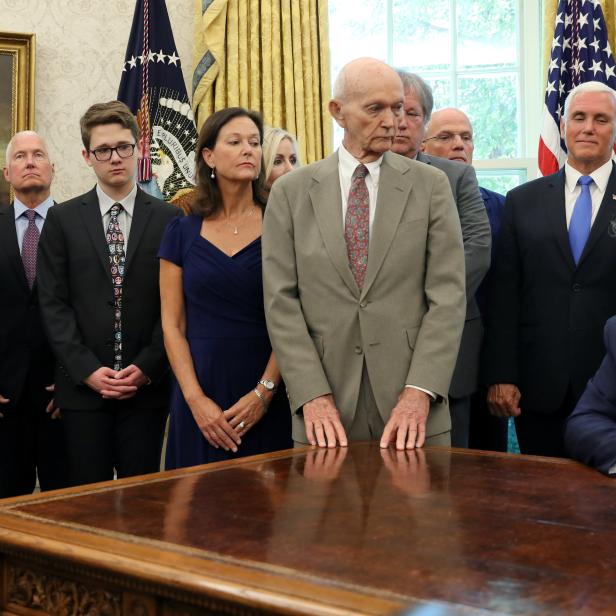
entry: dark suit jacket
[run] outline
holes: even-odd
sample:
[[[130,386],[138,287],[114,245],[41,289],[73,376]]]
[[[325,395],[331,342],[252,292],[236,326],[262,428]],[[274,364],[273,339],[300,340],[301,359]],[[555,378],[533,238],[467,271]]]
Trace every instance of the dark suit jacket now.
[[[113,365],[114,304],[107,245],[97,196],[94,190],[50,209],[39,245],[38,278],[39,294],[43,318],[50,342],[58,360],[55,399],[60,408],[80,410],[101,408],[103,399],[83,383],[84,379],[100,367]],[[149,195],[138,189],[127,247],[123,294],[122,324],[124,365],[135,364],[153,381],[151,385],[142,387],[130,403],[139,408],[159,408],[166,405],[168,367],[163,342],[160,318],[159,271],[157,253],[163,232],[168,222],[182,211]]]
[[[450,387],[449,394],[454,397],[461,397],[469,395],[477,389],[481,346],[483,330],[478,306],[475,297],[477,291],[490,265],[491,235],[489,222],[483,200],[480,193],[474,169],[469,165],[419,152],[417,156],[417,160],[440,169],[447,175],[456,205],[461,225],[465,257],[467,310],[460,348]]]
[[[541,412],[554,412],[562,405],[569,387],[575,400],[579,398],[588,380],[597,369],[604,353],[602,330],[607,319],[616,312],[616,171],[613,167],[604,197],[578,265],[574,263],[569,244],[564,202],[565,170],[512,189],[507,195],[493,270],[485,340],[484,375],[486,384],[505,383],[516,384],[522,393],[521,408]]]
[[[43,387],[53,383],[54,358],[45,336],[40,316],[36,282],[32,290],[28,286],[19,249],[15,224],[14,206],[12,204],[7,208],[0,209],[0,284],[2,290],[0,294],[0,394],[10,399],[10,403],[3,405],[3,409],[15,408],[21,395],[28,372]]]
[[[573,413],[568,419],[565,436],[566,447],[571,455],[585,464],[595,467],[606,475],[610,468],[616,464],[616,316],[608,320],[605,328],[604,337],[607,352],[597,372],[589,382]]]

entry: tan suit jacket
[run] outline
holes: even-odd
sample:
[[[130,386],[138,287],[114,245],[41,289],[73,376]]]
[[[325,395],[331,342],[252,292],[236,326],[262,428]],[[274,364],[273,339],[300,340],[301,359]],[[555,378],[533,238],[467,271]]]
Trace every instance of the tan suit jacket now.
[[[301,408],[314,397],[332,393],[346,431],[350,428],[356,410],[364,360],[381,417],[385,423],[406,383],[433,391],[439,399],[432,404],[427,429],[428,437],[451,429],[446,401],[464,322],[466,305],[464,255],[459,219],[446,176],[439,169],[387,152],[382,163],[374,221],[370,237],[369,258],[364,287],[360,293],[349,266],[345,241],[337,154],[286,175],[275,181],[265,213],[263,232],[263,266],[266,317],[270,336],[287,389],[293,413],[293,439],[307,443]]]

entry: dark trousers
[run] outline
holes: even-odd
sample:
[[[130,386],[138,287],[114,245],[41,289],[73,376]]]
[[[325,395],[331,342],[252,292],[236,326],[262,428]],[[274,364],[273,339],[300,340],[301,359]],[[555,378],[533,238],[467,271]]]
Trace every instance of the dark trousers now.
[[[62,488],[68,486],[62,419],[52,419],[45,409],[52,396],[40,383],[40,379],[34,379],[30,375],[26,380],[21,396],[15,405],[0,405],[0,412],[5,416],[0,419],[0,498],[23,495],[32,493],[36,485],[37,471],[41,491]]]
[[[521,453],[526,454],[557,457],[568,457],[564,444],[564,433],[566,421],[573,410],[577,402],[569,390],[560,408],[553,412],[543,413],[530,411],[523,408],[519,417],[515,418],[516,431]]]
[[[494,416],[490,413],[487,403],[487,389],[482,388],[471,396],[469,439],[469,447],[475,449],[494,451],[506,452],[508,444],[508,419]]]
[[[115,471],[120,478],[155,472],[159,470],[161,453],[168,407],[153,409],[137,409],[132,407],[130,399],[125,401],[106,400],[102,409],[96,410],[63,410],[63,423],[68,452],[69,470],[69,483],[73,486],[113,479]]]

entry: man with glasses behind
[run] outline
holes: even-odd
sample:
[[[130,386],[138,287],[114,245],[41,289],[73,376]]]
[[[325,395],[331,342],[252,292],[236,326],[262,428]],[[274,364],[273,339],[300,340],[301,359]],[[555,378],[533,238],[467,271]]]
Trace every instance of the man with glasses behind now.
[[[479,357],[483,330],[479,311],[475,298],[475,294],[489,267],[490,261],[490,226],[472,167],[425,154],[420,151],[426,134],[426,126],[430,120],[433,106],[432,92],[426,82],[417,75],[403,71],[397,71],[402,81],[404,89],[404,114],[399,124],[392,151],[438,168],[447,175],[456,205],[461,224],[465,255],[467,312],[460,348],[449,392],[449,401],[452,424],[451,439],[452,446],[469,447],[470,396],[478,389]]]
[[[472,164],[474,148],[473,129],[469,119],[464,112],[455,108],[444,108],[433,113],[427,126],[426,135],[422,145],[424,153],[469,165]],[[507,451],[507,419],[490,415],[486,398],[487,391],[482,387],[472,396],[469,432],[469,444],[471,448],[503,451]],[[492,239],[492,253],[493,253],[500,226],[505,196],[480,186],[479,188],[490,224]],[[490,273],[488,271],[476,294],[476,300],[485,324],[488,292],[490,281]]]
[[[135,181],[139,152],[139,132],[135,118],[123,102],[112,101],[91,106],[80,120],[84,160],[95,172],[97,184],[91,191],[55,207],[49,211],[39,247],[38,284],[42,315],[56,359],[55,400],[62,413],[68,452],[70,484],[77,485],[111,479],[116,471],[118,478],[158,471],[168,404],[168,367],[163,342],[160,318],[158,248],[165,226],[181,211],[139,190]]]

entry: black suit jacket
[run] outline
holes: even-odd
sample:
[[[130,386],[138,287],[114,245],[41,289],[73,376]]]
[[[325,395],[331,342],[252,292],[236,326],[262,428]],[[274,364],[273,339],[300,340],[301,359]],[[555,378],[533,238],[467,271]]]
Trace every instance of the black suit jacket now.
[[[55,401],[60,408],[83,410],[101,408],[103,399],[82,381],[100,367],[113,365],[114,304],[107,245],[96,190],[89,192],[52,208],[47,218],[39,245],[37,277],[42,314],[51,345],[57,358]],[[162,235],[168,222],[182,211],[149,195],[138,189],[127,247],[123,292],[122,324],[124,365],[135,364],[151,379],[152,384],[140,388],[130,404],[138,408],[159,408],[167,404],[168,365],[164,348],[160,318],[159,271],[157,254]]]
[[[0,300],[0,394],[10,399],[10,403],[3,405],[3,409],[15,408],[21,395],[28,372],[35,384],[44,387],[53,383],[54,358],[45,336],[40,316],[36,282],[31,291],[25,275],[17,238],[14,207],[12,203],[8,208],[0,208],[0,283],[1,287]]]
[[[440,169],[447,175],[458,212],[461,225],[465,256],[466,288],[467,305],[465,323],[456,364],[452,378],[449,392],[450,396],[457,398],[469,395],[477,390],[483,328],[479,309],[475,297],[476,293],[490,266],[491,248],[491,229],[485,206],[478,186],[475,172],[472,166],[419,152],[417,156],[417,160]]]
[[[605,351],[602,338],[604,324],[616,311],[616,170],[613,166],[605,194],[578,265],[574,263],[569,244],[564,201],[565,179],[564,171],[529,182],[508,192],[504,208],[502,224],[495,257],[489,303],[483,363],[486,384],[505,383],[517,384],[522,394],[521,407],[540,412],[553,412],[562,405],[569,387],[575,400],[579,398],[588,380],[598,368]]]

